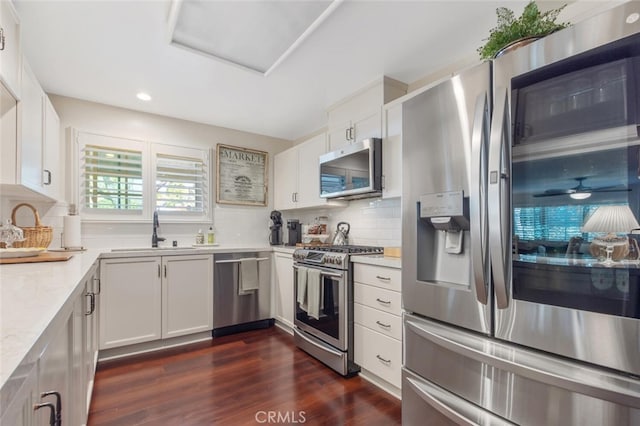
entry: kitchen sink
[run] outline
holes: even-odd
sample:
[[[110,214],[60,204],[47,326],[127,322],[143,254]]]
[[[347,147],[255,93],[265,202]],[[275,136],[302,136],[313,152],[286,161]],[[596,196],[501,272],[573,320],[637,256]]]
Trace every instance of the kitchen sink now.
[[[192,247],[183,246],[181,247],[150,247],[128,248],[121,248],[111,249],[111,252],[120,252],[141,251],[152,251],[175,250],[193,250],[196,248]]]

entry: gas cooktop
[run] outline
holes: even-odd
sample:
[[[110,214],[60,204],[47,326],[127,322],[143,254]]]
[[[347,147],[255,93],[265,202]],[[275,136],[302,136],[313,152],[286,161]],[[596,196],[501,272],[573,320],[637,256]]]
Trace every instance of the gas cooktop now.
[[[332,252],[352,254],[382,254],[384,250],[383,247],[370,246],[354,245],[330,245],[326,246],[304,246],[299,249],[305,250],[309,250],[327,252]]]

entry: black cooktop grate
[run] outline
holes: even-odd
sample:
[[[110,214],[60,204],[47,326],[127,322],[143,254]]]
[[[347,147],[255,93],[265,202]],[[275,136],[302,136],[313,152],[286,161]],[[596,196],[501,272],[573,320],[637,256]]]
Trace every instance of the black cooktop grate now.
[[[327,246],[306,246],[302,248],[308,250],[331,252],[335,252],[353,254],[382,254],[384,250],[383,247],[370,246],[354,245],[331,245]]]

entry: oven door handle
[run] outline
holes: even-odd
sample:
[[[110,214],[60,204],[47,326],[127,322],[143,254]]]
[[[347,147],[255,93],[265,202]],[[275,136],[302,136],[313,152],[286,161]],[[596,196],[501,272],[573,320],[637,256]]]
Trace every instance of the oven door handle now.
[[[324,270],[320,270],[321,275],[326,276],[340,278],[344,277],[342,276],[344,275],[340,273],[326,272]],[[293,266],[294,269],[298,269],[298,266],[294,265]]]

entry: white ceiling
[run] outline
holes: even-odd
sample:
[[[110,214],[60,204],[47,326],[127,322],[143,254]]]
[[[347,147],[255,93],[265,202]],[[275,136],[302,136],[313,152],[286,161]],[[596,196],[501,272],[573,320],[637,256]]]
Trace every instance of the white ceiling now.
[[[54,1],[15,0],[16,8],[21,18],[23,50],[46,92],[127,108],[292,140],[297,139],[326,125],[326,108],[383,75],[409,83],[471,56],[496,22],[495,7],[507,5],[519,14],[527,1],[345,1],[272,72],[267,77],[169,44],[167,20],[170,7],[169,0],[143,1]],[[140,91],[148,92],[154,99],[144,104],[134,96]]]

